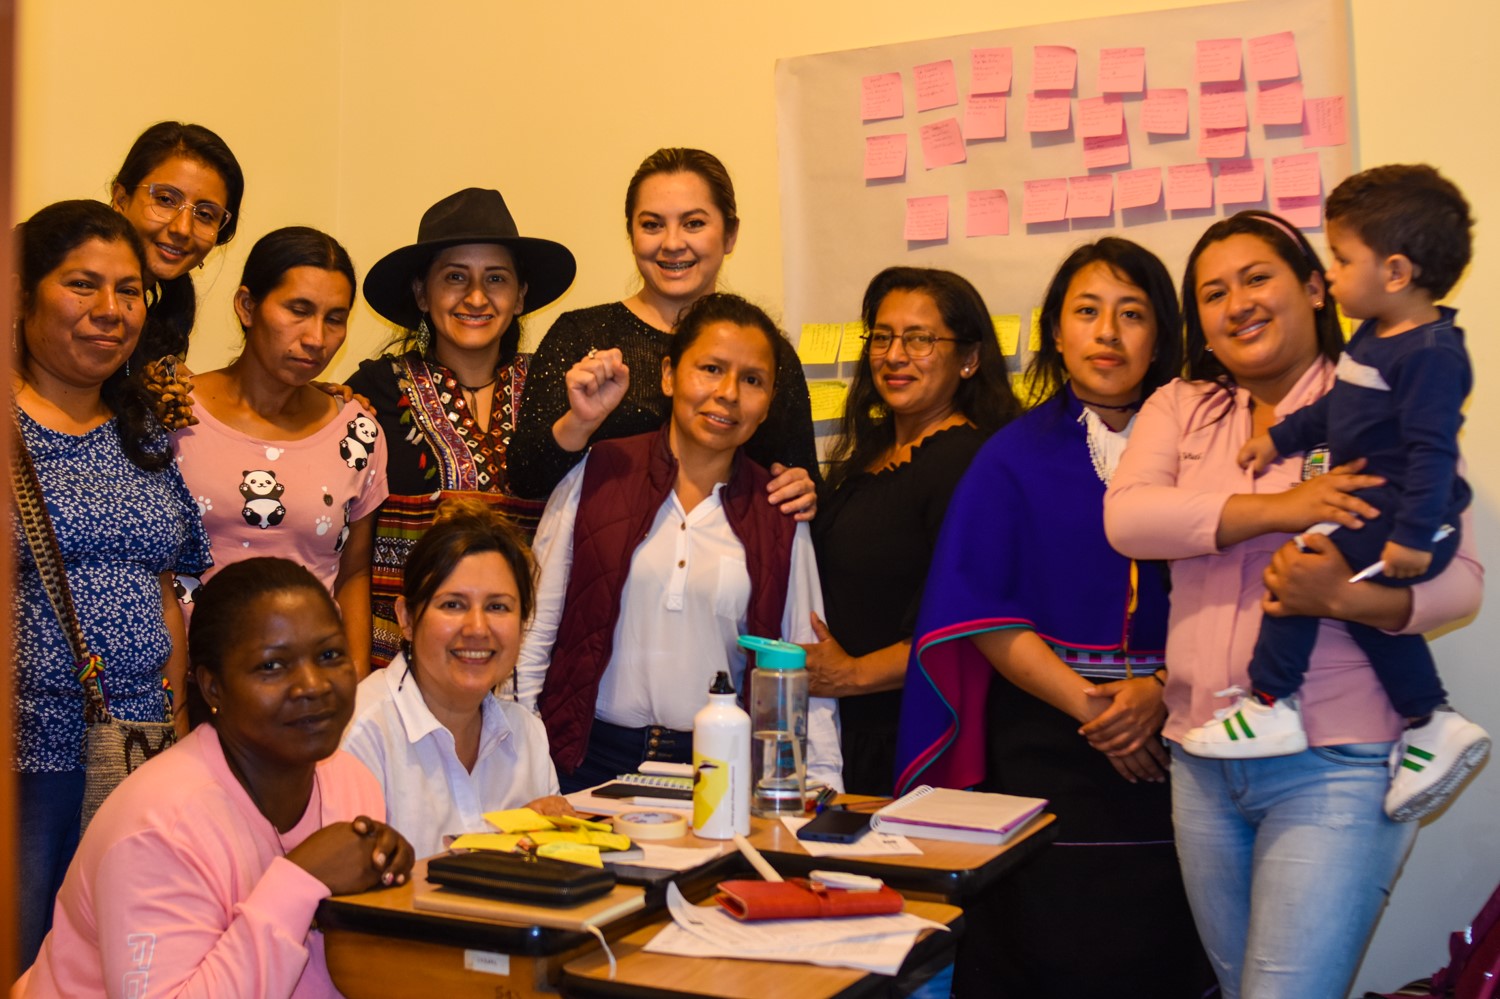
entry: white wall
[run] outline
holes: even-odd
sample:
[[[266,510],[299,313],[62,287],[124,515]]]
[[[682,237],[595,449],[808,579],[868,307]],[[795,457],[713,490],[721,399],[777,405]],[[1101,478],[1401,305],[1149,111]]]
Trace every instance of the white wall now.
[[[776,310],[782,287],[772,73],[776,58],[1017,25],[1191,5],[1153,0],[1059,0],[1045,8],[965,0],[919,6],[893,0],[761,1],[755,4],[629,5],[593,0],[549,4],[484,0],[270,0],[234,5],[185,0],[140,0],[125,7],[104,0],[20,0],[18,214],[64,197],[102,196],[131,139],[147,124],[166,117],[203,122],[223,134],[244,164],[249,184],[240,238],[198,273],[203,303],[191,361],[200,371],[225,363],[238,336],[227,305],[248,246],[267,230],[296,222],[326,228],[346,242],[361,272],[388,250],[413,239],[421,210],[462,185],[495,186],[504,191],[523,232],[560,239],[580,258],[579,279],[568,296],[530,321],[532,343],[559,311],[624,296],[632,289],[633,270],[623,231],[622,188],[639,159],[660,145],[698,145],[720,154],[736,178],[744,227],[726,284]],[[1500,12],[1475,0],[1426,0],[1418,10],[1398,0],[1352,0],[1360,163],[1427,159],[1465,189],[1480,220],[1477,261],[1456,296],[1478,373],[1466,437],[1482,552],[1500,565],[1500,446],[1486,431],[1500,422],[1500,395],[1488,392],[1500,367],[1500,304],[1481,291],[1500,287],[1500,192],[1493,166],[1500,158],[1492,46],[1500,31]],[[1491,764],[1449,812],[1423,830],[1362,971],[1358,986],[1391,988],[1444,962],[1446,934],[1469,919],[1500,876],[1500,767]],[[1500,686],[1492,681],[1500,617],[1487,612],[1469,627],[1440,639],[1437,648],[1455,703],[1500,733]],[[345,375],[384,340],[387,330],[362,305],[334,375]]]

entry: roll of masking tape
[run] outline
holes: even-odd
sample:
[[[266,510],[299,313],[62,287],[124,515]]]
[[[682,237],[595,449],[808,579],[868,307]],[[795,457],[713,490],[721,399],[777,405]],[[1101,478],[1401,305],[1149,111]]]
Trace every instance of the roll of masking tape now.
[[[686,820],[681,816],[667,811],[631,811],[617,816],[613,819],[615,832],[629,836],[633,840],[660,840],[686,836],[687,828]]]

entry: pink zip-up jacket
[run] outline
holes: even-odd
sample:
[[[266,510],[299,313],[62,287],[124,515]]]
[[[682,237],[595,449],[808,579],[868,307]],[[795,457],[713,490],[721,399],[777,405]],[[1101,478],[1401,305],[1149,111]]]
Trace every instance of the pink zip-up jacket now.
[[[1232,494],[1285,492],[1301,480],[1302,455],[1283,456],[1258,477],[1238,466],[1237,453],[1251,435],[1251,401],[1246,390],[1178,379],[1155,392],[1143,407],[1105,497],[1105,529],[1112,546],[1130,558],[1171,560],[1172,593],[1166,656],[1169,677],[1163,697],[1169,713],[1163,735],[1176,741],[1230,701],[1214,694],[1233,685],[1249,689],[1248,667],[1262,619],[1263,571],[1291,534],[1265,534],[1222,549],[1214,543],[1222,512]],[[1311,746],[1386,741],[1396,739],[1403,725],[1362,653],[1339,621],[1324,620],[1301,693],[1304,721]],[[1413,587],[1413,613],[1403,633],[1421,633],[1477,612],[1482,594],[1483,570],[1477,560],[1471,523],[1466,512],[1460,548],[1449,569],[1436,578]],[[1279,418],[1320,398],[1334,383],[1334,365],[1320,356],[1275,409]]]
[[[341,751],[318,764],[314,794],[304,819],[280,838],[229,769],[215,730],[204,724],[169,751],[143,765],[110,795],[87,830],[58,894],[53,925],[34,964],[12,990],[19,997],[105,996],[138,998],[255,996],[267,999],[339,997],[326,968],[321,935],[309,929],[319,902],[330,894],[326,885],[282,856],[324,825],[365,815],[382,819],[386,810],[378,782],[357,759]]]

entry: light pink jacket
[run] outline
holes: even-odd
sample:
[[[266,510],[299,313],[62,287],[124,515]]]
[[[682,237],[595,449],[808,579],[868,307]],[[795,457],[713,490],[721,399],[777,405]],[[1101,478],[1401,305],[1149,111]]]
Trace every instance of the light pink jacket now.
[[[327,823],[386,814],[379,785],[361,762],[341,751],[318,765],[314,795],[304,819],[280,838],[229,770],[215,730],[204,724],[174,748],[142,766],[112,793],[87,829],[57,898],[53,926],[33,966],[14,988],[14,997],[252,997],[338,997],[325,965],[321,935],[310,930],[315,908],[330,892],[320,881],[281,855]]]
[[[1237,466],[1237,453],[1251,435],[1250,397],[1246,390],[1178,380],[1155,392],[1139,414],[1127,449],[1105,495],[1105,526],[1110,542],[1119,552],[1134,558],[1171,560],[1172,592],[1167,650],[1168,680],[1164,696],[1169,715],[1163,735],[1178,741],[1188,729],[1206,722],[1229,701],[1214,694],[1235,684],[1248,689],[1248,665],[1261,623],[1262,576],[1274,552],[1291,537],[1285,534],[1262,535],[1220,550],[1214,542],[1222,511],[1232,494],[1283,492],[1301,480],[1301,454],[1278,460],[1258,478]],[[1402,724],[1362,653],[1339,621],[1324,620],[1301,694],[1306,728],[1312,746],[1387,741],[1398,737]],[[1475,556],[1470,519],[1465,515],[1461,548],[1447,572],[1413,588],[1413,612],[1405,633],[1421,633],[1478,611],[1484,573]],[[1281,417],[1321,397],[1334,383],[1334,365],[1320,357],[1275,409]]]

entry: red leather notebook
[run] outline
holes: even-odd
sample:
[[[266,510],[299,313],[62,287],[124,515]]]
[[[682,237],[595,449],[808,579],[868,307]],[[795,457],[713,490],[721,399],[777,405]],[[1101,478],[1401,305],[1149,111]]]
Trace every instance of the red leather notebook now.
[[[769,882],[757,880],[732,880],[721,883],[716,901],[735,918],[745,921],[772,919],[837,917],[888,914],[903,911],[903,896],[887,885],[875,891],[854,891],[822,888],[804,879],[792,879],[784,882]]]

